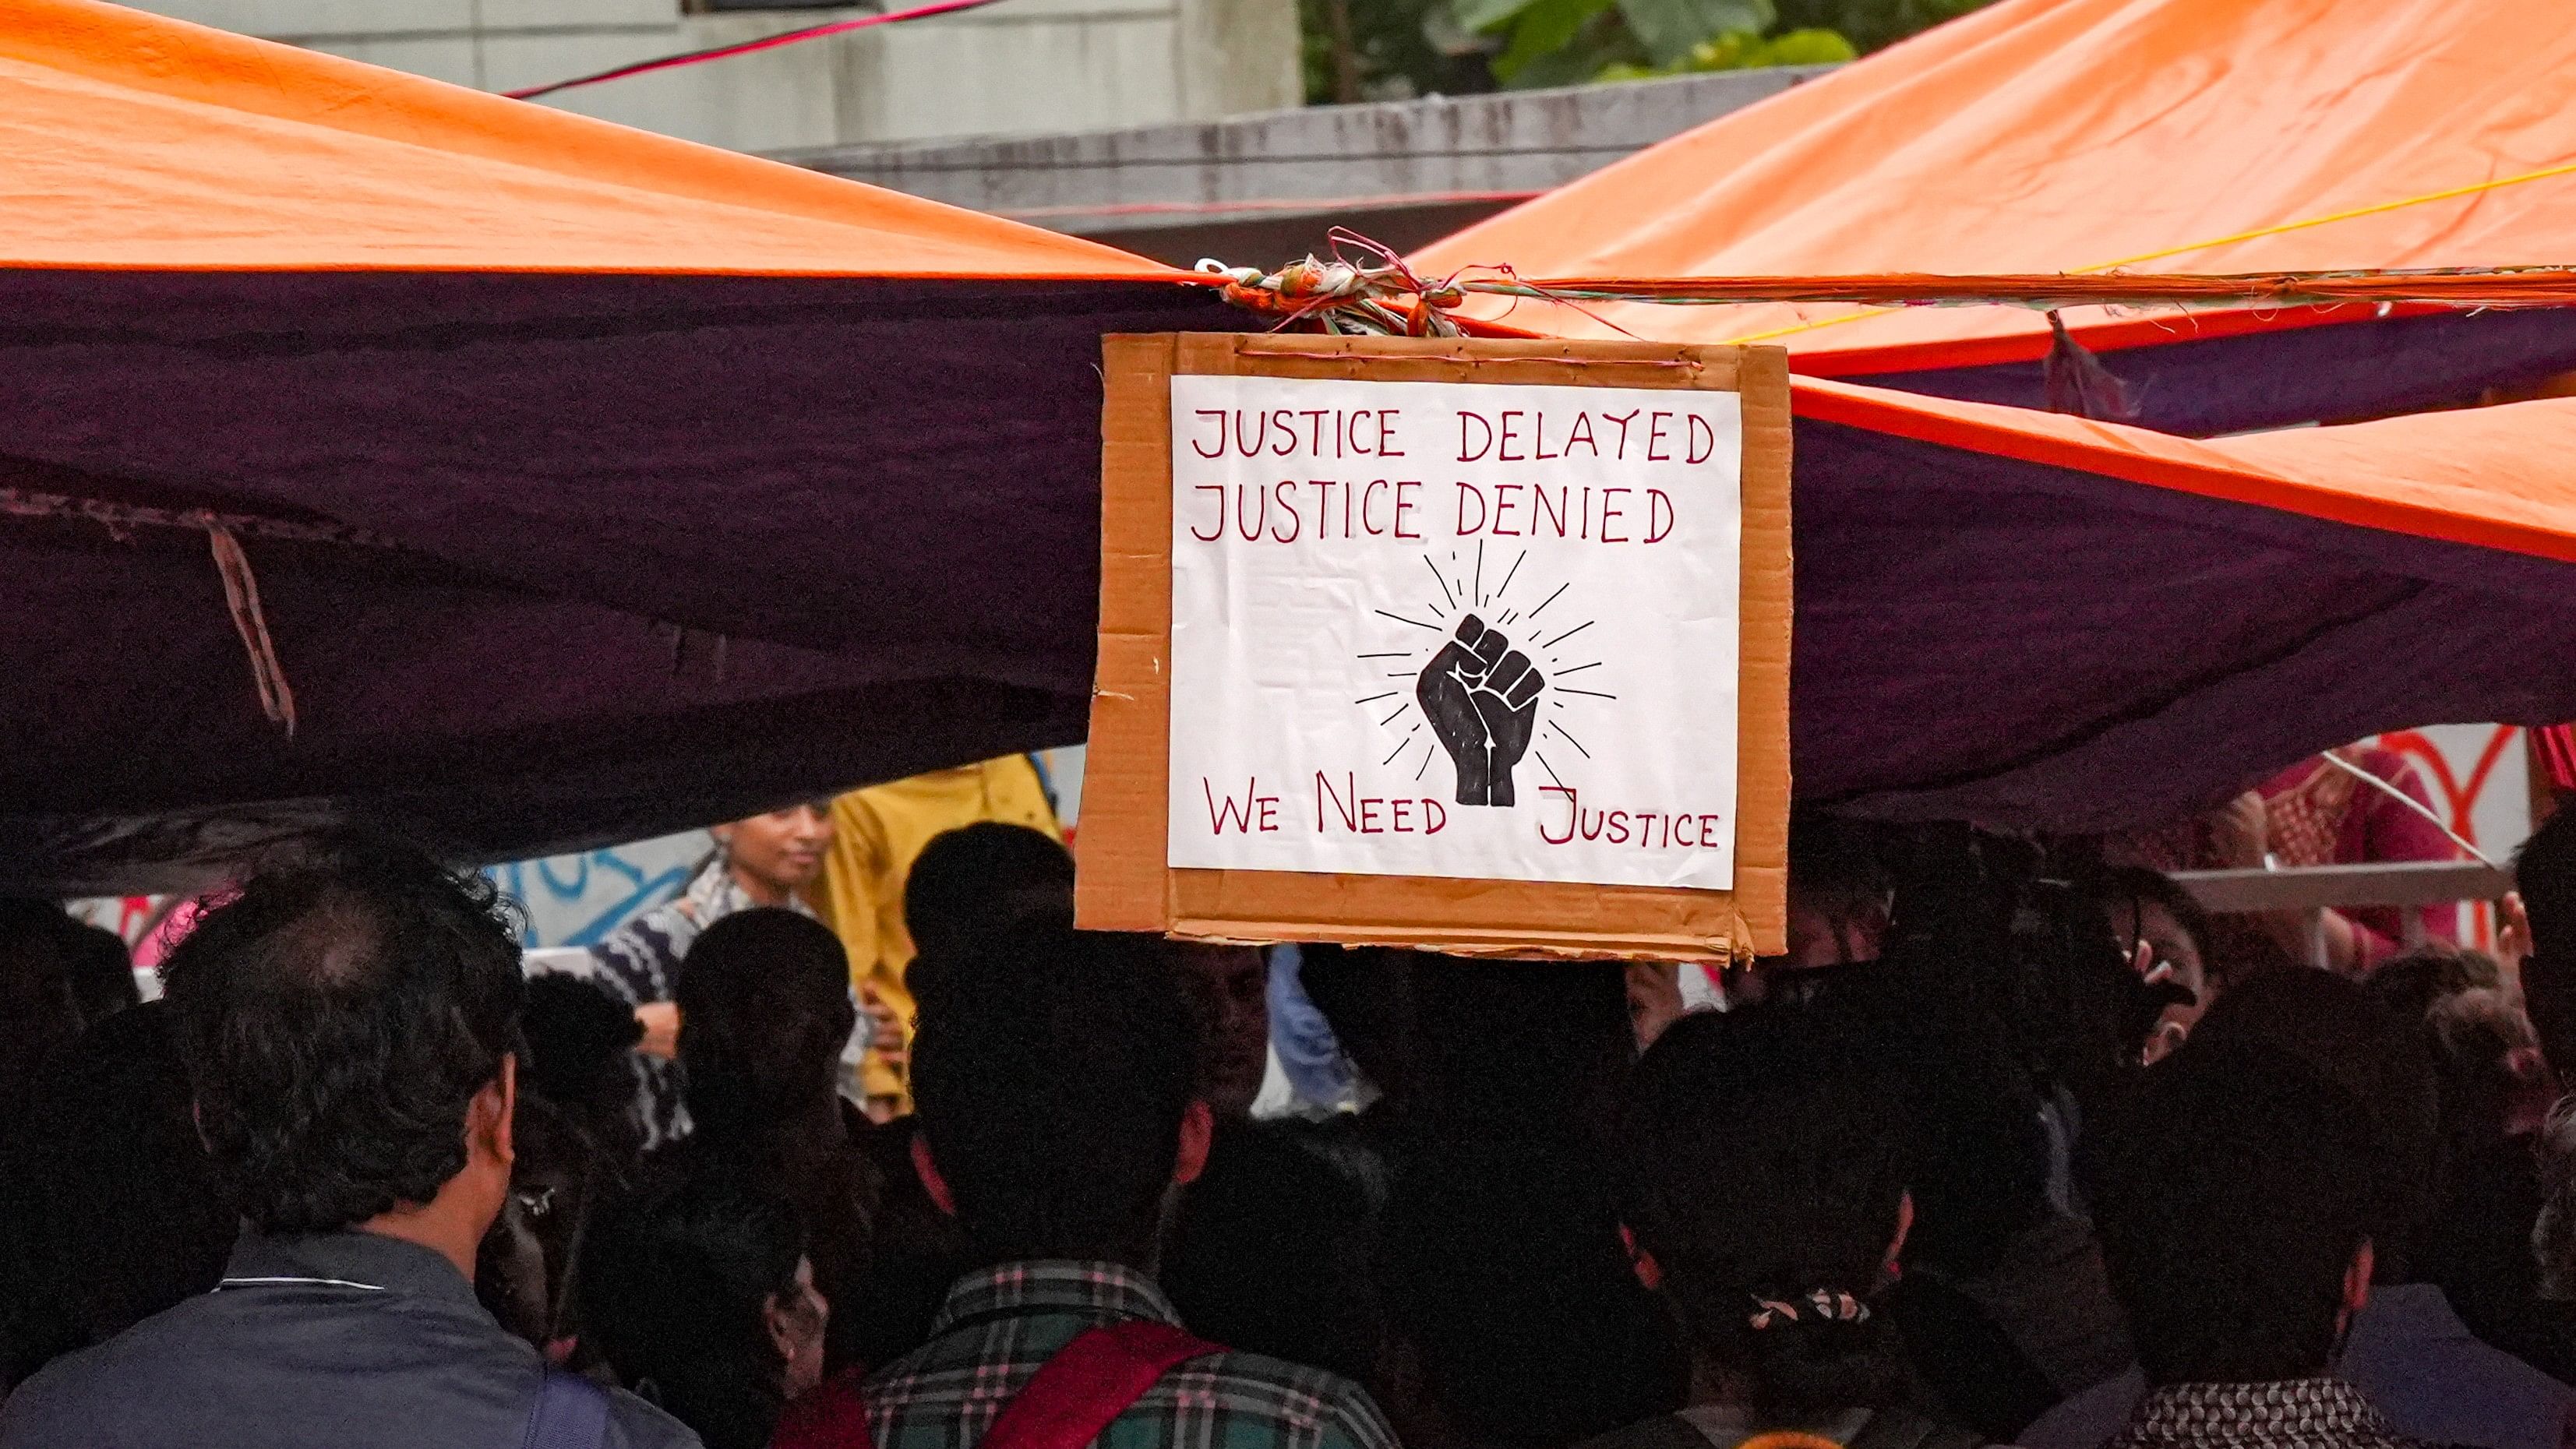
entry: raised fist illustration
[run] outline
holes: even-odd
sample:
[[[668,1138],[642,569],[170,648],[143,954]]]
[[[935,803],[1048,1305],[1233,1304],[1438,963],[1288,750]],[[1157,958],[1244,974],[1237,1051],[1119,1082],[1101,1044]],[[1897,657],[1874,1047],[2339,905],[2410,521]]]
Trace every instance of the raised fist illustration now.
[[[1525,655],[1510,648],[1510,639],[1471,614],[1461,618],[1451,639],[1444,643],[1418,677],[1416,698],[1455,767],[1458,804],[1512,807],[1516,801],[1511,771],[1530,746],[1544,678]]]

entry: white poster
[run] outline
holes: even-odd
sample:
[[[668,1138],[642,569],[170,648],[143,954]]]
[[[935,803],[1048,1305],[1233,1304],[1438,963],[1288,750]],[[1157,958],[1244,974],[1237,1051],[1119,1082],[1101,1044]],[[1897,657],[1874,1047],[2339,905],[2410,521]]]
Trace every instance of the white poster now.
[[[1168,865],[1731,889],[1736,795],[1741,403],[1734,392],[1183,375],[1172,378],[1173,576]]]

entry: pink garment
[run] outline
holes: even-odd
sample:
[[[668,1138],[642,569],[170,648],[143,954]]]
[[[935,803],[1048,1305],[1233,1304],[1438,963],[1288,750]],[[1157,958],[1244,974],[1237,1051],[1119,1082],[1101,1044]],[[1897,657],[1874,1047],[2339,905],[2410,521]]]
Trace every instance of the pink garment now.
[[[2269,812],[2268,847],[2283,866],[2457,860],[2459,849],[2436,823],[2318,757],[2284,771],[2259,787]],[[2400,908],[2353,908],[2342,912],[2356,928],[2360,950],[2356,966],[2364,972],[2405,950],[2403,917]],[[2428,808],[2436,808],[2416,766],[2400,753],[2378,747],[2354,747],[2336,752],[2362,770],[2389,782]],[[2457,908],[2444,905],[2418,908],[2425,934],[2445,940],[2457,939]]]

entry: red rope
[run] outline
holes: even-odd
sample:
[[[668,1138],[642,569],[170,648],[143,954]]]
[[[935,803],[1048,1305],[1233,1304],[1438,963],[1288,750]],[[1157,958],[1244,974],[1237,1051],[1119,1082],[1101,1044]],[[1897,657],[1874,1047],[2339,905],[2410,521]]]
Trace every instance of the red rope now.
[[[1000,0],[936,0],[913,8],[821,24],[761,38],[646,60],[575,78],[501,93],[509,98],[527,100],[575,87],[779,47],[865,28],[980,8]]]

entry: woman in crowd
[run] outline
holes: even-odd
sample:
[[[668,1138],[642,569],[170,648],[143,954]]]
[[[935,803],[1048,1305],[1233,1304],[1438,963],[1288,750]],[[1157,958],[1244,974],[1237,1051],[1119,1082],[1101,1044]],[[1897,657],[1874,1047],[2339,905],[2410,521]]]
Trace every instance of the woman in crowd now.
[[[1662,1294],[1679,1318],[1691,1350],[1690,1403],[1677,1414],[1644,1422],[1594,1442],[1596,1449],[1730,1449],[1771,1433],[1811,1435],[1842,1445],[1935,1446],[1973,1441],[1904,1409],[1908,1377],[1878,1300],[1894,1279],[1912,1213],[1889,1082],[1836,1032],[1827,1013],[1769,1006],[1688,1017],[1670,1028],[1642,1060],[1631,1082],[1617,1159],[1639,1276]]]
[[[786,1198],[758,1191],[730,1173],[655,1173],[630,1194],[604,1207],[591,1224],[581,1257],[579,1290],[584,1327],[623,1384],[657,1403],[698,1433],[709,1449],[758,1449],[767,1444],[785,1402],[821,1382],[827,1306],[813,1285],[799,1216]]]
[[[829,800],[802,803],[712,828],[716,848],[678,896],[632,920],[592,948],[593,978],[632,1005],[646,1032],[642,1048],[633,1058],[638,1079],[639,1112],[646,1148],[676,1139],[686,1131],[687,1117],[672,1058],[676,1054],[680,1015],[674,1002],[679,966],[702,932],[725,917],[757,906],[814,914],[800,896],[818,880],[834,834]]]

